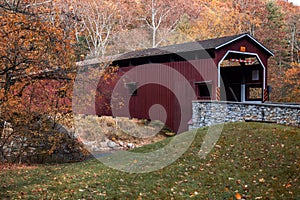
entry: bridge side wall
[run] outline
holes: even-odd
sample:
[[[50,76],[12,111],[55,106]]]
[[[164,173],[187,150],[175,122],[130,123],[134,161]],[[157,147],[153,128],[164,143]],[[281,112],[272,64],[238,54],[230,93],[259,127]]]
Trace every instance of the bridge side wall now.
[[[300,126],[300,105],[283,104],[253,103],[230,102],[214,101],[193,101],[192,106],[193,111],[191,124],[190,122],[189,126],[189,130],[193,129],[211,125],[229,122],[257,121],[262,122],[276,123],[281,124],[295,126]]]

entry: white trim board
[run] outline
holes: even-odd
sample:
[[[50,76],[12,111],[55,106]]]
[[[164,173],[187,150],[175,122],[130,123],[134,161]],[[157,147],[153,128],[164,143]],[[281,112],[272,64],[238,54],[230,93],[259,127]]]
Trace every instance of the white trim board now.
[[[263,45],[250,35],[249,34],[246,34],[242,35],[227,42],[216,47],[215,49],[220,49],[220,48],[229,44],[240,39],[244,37],[248,37],[249,38],[261,47],[266,51],[272,56],[274,56],[274,54]]]
[[[256,57],[260,63],[263,68],[263,90],[266,89],[265,85],[266,81],[266,69],[263,63],[257,53],[243,52],[238,51],[228,50],[221,60],[219,61],[218,66],[218,87],[222,86],[221,85],[221,66],[220,66],[221,64],[230,52],[231,53],[242,54],[247,55],[251,55]]]

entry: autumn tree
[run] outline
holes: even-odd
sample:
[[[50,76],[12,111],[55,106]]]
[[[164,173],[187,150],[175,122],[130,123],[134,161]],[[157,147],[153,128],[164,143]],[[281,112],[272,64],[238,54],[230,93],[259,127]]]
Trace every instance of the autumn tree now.
[[[284,81],[285,87],[284,87],[286,91],[288,94],[285,98],[284,100],[292,102],[300,102],[300,87],[299,83],[300,71],[300,63],[293,62],[295,63],[292,63],[290,68],[286,71],[286,78]]]
[[[29,152],[49,155],[63,145],[68,145],[60,142],[69,137],[70,141],[74,141],[73,137],[67,134],[57,127],[57,115],[59,111],[70,112],[70,106],[61,102],[63,98],[67,98],[71,93],[69,89],[75,74],[75,69],[73,52],[74,37],[71,31],[64,26],[60,21],[58,12],[53,6],[53,1],[34,1],[5,1],[0,3],[0,62],[1,90],[0,96],[1,102],[1,120],[5,124],[9,123],[12,127],[12,131],[7,132],[6,127],[2,126],[0,134],[0,150],[1,160],[9,157],[13,157],[12,161],[22,161],[21,157],[29,154]],[[7,149],[11,150],[8,156]],[[17,152],[12,151],[17,148]],[[13,144],[18,146],[9,146]]]
[[[300,14],[300,7],[298,6],[293,6],[292,4],[281,2],[283,3],[281,3],[284,8],[284,14],[286,29],[286,33],[288,48],[288,56],[291,63],[300,63],[300,53],[299,55],[300,49],[300,37],[299,33],[300,29],[300,20],[299,22]]]
[[[300,90],[299,86],[300,68],[300,36],[299,32],[300,30],[300,24],[299,20],[300,14],[300,6],[293,6],[292,4],[285,2],[278,2],[278,5],[283,8],[284,18],[284,45],[284,49],[282,54],[282,64],[283,74],[282,72],[283,78],[282,95],[281,99],[284,101],[296,102],[300,102],[299,94]]]
[[[262,26],[262,28],[259,32],[259,37],[263,43],[271,49],[272,49],[275,54],[276,55],[269,60],[269,66],[268,70],[269,76],[269,83],[273,89],[271,95],[271,99],[274,101],[294,101],[289,97],[291,93],[290,86],[286,82],[289,78],[287,75],[291,68],[294,68],[295,64],[294,59],[297,55],[297,49],[295,49],[297,41],[297,34],[293,34],[295,30],[299,29],[299,25],[292,19],[298,15],[299,15],[299,8],[298,8],[287,2],[282,1],[278,0],[278,1],[267,2],[265,7],[266,15],[266,20]]]

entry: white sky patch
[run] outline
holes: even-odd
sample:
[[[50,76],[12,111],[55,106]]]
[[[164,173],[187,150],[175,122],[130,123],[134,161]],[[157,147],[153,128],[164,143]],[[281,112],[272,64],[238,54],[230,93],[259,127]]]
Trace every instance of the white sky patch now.
[[[289,2],[293,2],[294,5],[296,5],[300,6],[300,0],[289,0]]]

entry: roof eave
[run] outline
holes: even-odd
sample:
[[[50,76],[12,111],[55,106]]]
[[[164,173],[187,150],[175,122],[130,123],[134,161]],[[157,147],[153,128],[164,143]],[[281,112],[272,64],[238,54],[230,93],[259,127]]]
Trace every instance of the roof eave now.
[[[272,56],[274,56],[274,53],[272,52],[263,45],[250,35],[248,34],[244,34],[229,41],[214,48],[216,49],[216,50],[221,48],[231,43],[240,39],[244,37],[248,37],[249,38],[261,47],[266,51]]]

